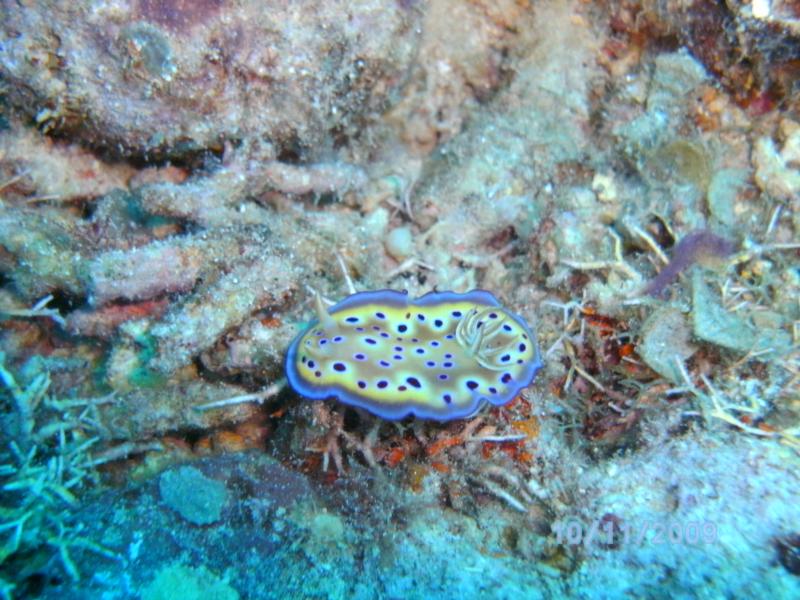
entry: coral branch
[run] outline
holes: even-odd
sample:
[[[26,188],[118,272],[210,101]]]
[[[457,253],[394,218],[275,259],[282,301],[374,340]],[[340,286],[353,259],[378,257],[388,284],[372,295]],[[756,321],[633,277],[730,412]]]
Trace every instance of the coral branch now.
[[[228,236],[209,236],[205,233],[177,237],[155,242],[132,250],[114,250],[100,254],[89,263],[88,270],[92,299],[95,304],[101,305],[117,298],[140,300],[152,298],[165,292],[187,291],[193,287],[198,279],[213,270],[229,267],[231,262],[239,256],[239,248],[235,239]]]
[[[169,373],[189,363],[193,357],[209,347],[227,330],[242,323],[254,311],[271,306],[282,305],[287,299],[293,287],[293,279],[278,256],[273,256],[251,263],[241,264],[203,291],[168,314],[164,320],[152,328],[151,332],[158,344],[158,354],[151,365],[161,372]]]

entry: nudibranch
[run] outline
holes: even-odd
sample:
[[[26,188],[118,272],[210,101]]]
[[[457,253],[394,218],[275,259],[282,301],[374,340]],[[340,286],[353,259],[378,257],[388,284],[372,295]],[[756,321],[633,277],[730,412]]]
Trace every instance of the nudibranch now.
[[[354,294],[326,310],[317,297],[318,319],[294,339],[287,353],[286,372],[291,386],[302,396],[317,400],[335,397],[341,402],[362,408],[385,419],[400,419],[409,415],[442,421],[470,416],[484,404],[504,405],[533,381],[542,364],[535,338],[523,318],[502,307],[495,297],[487,291],[475,290],[466,293],[432,292],[412,301],[405,292],[382,290]]]

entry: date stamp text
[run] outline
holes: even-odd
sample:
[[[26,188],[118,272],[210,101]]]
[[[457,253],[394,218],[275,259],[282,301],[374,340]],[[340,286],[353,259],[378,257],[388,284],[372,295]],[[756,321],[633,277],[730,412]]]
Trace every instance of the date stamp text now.
[[[713,544],[717,541],[717,527],[712,521],[687,521],[673,520],[667,521],[643,520],[639,522],[628,522],[608,514],[589,523],[573,518],[556,522],[552,527],[558,543],[572,546],[597,547],[607,549],[612,549],[632,545],[678,545],[695,546]]]

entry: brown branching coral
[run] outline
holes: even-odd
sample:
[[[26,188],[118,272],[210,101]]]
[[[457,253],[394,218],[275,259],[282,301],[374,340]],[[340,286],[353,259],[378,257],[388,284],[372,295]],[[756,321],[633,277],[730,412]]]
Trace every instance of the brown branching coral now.
[[[150,332],[158,346],[158,353],[152,364],[153,368],[165,373],[169,373],[186,364],[200,352],[210,347],[223,332],[240,323],[249,315],[261,308],[281,306],[288,301],[293,289],[293,281],[280,257],[274,256],[248,263],[244,263],[223,276],[216,282],[181,306],[169,312],[162,321],[154,326]]]
[[[196,284],[197,280],[210,278],[220,269],[227,270],[238,257],[241,245],[230,231],[221,230],[210,236],[205,233],[169,238],[128,250],[113,250],[96,254],[87,266],[92,304],[102,305],[121,298],[128,300],[143,300],[157,297],[167,293],[190,291]]]

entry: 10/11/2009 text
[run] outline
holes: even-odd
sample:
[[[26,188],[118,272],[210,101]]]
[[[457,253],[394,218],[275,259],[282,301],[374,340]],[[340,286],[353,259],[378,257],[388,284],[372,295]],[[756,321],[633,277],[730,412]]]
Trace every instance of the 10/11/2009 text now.
[[[568,519],[556,522],[552,527],[558,543],[574,546],[582,545],[587,548],[594,546],[607,549],[613,549],[631,544],[640,545],[647,543],[655,545],[667,544],[696,546],[703,544],[714,544],[717,540],[717,529],[714,523],[707,521],[688,521],[684,522],[677,520],[664,521],[644,520],[638,523],[626,522],[613,515],[608,514],[587,524],[579,519]]]

